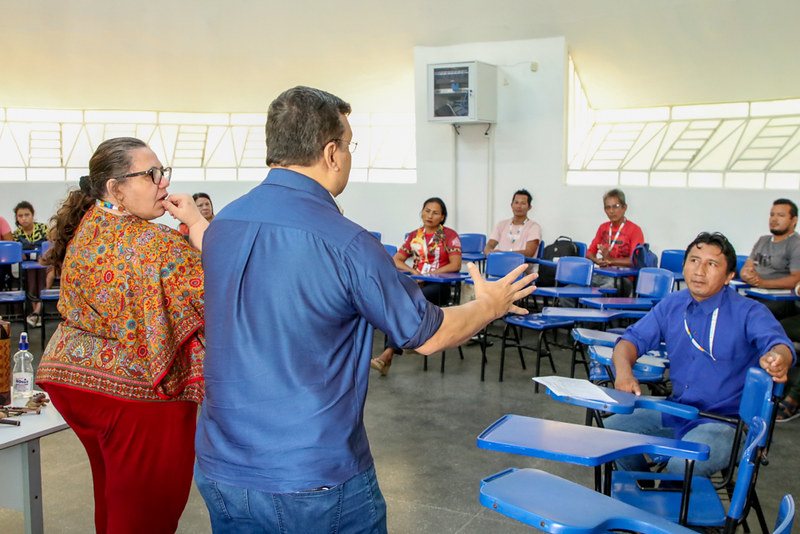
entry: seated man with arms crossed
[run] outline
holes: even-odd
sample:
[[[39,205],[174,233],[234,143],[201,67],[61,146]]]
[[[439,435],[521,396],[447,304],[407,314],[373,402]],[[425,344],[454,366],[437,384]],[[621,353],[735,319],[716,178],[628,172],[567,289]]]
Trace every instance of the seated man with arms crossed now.
[[[775,200],[770,211],[769,222],[770,235],[760,237],[755,244],[740,274],[743,281],[757,288],[793,289],[800,280],[800,236],[795,231],[798,218],[798,209],[795,203],[787,199],[781,198]],[[795,303],[791,301],[772,301],[762,301],[779,320],[797,313]]]
[[[531,208],[532,196],[526,189],[520,189],[513,194],[511,206],[513,214],[512,218],[500,221],[496,226],[484,250],[484,255],[496,251],[511,251],[520,253],[527,257],[536,257],[542,235],[541,228],[539,224],[529,219],[527,215]]]
[[[641,394],[640,385],[633,375],[632,367],[638,356],[658,347],[662,341],[666,341],[673,392],[668,400],[693,406],[703,411],[724,415],[735,415],[738,411],[747,370],[760,365],[778,382],[784,382],[795,358],[793,347],[780,325],[763,305],[740,295],[727,285],[735,273],[736,252],[723,234],[703,232],[687,248],[683,268],[687,289],[670,294],[642,319],[628,328],[616,345],[613,355],[616,378],[615,389]],[[629,415],[615,415],[604,420],[606,428],[679,439],[708,444],[711,450],[709,460],[695,464],[694,475],[707,477],[727,466],[736,428],[728,424],[705,418],[689,421],[651,410],[638,409]],[[621,470],[647,471],[647,464],[642,455],[618,459],[617,464]],[[684,474],[684,460],[673,457],[668,463],[666,471],[671,474]]]

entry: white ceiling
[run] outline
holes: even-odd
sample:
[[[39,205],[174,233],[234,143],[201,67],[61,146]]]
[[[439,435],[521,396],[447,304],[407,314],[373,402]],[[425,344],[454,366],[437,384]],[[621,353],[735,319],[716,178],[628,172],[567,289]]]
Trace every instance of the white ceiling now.
[[[296,84],[315,85],[362,105],[361,111],[413,110],[413,47],[565,36],[592,105],[597,108],[789,98],[800,97],[800,63],[795,56],[800,48],[800,1],[796,0],[443,0],[370,1],[270,0],[138,0],[0,0],[0,106],[9,107],[182,110],[187,111],[261,111],[282,90]]]

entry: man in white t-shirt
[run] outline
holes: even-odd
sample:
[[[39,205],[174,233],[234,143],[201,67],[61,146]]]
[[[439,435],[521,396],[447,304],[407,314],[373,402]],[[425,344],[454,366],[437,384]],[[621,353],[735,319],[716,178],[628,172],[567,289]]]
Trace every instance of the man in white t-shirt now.
[[[511,251],[523,254],[527,257],[535,257],[542,237],[541,228],[539,224],[529,219],[528,214],[531,208],[532,196],[527,190],[521,189],[514,193],[511,205],[513,217],[499,222],[492,233],[484,251],[486,255],[495,251]]]

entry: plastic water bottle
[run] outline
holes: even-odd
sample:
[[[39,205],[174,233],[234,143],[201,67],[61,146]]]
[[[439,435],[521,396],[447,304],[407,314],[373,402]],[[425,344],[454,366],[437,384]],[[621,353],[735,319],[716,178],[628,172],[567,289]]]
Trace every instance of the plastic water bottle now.
[[[32,363],[33,356],[28,350],[28,342],[27,333],[23,332],[20,336],[19,347],[19,351],[15,353],[14,358],[13,379],[13,397],[31,397],[34,384],[34,375]]]

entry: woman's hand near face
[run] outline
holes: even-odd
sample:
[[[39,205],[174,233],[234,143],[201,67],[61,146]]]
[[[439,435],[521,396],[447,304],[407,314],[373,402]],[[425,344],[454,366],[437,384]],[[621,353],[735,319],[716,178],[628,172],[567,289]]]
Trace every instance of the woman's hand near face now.
[[[161,202],[164,208],[176,219],[190,227],[200,219],[204,220],[191,196],[187,194],[181,194],[178,193],[170,195]]]
[[[192,197],[187,194],[171,194],[161,202],[164,207],[172,216],[188,226],[189,230],[189,234],[188,238],[190,245],[198,250],[202,250],[202,238],[205,231],[209,224],[207,220],[201,215]]]

